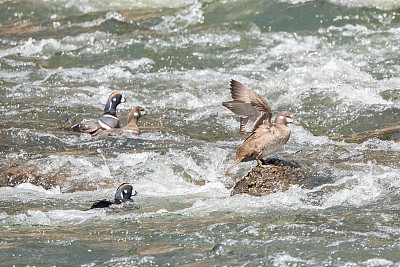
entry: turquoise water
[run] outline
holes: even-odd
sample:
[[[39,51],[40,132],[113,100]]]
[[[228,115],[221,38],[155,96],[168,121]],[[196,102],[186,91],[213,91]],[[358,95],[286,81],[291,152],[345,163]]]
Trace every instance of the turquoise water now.
[[[62,181],[60,186],[48,189],[28,184],[0,188],[0,265],[71,266],[395,266],[400,265],[400,185],[399,158],[400,144],[389,140],[369,139],[361,143],[351,143],[335,140],[357,132],[398,125],[399,112],[400,4],[396,1],[361,0],[299,1],[191,1],[93,1],[58,0],[54,1],[0,1],[0,159],[36,168],[39,173]],[[220,103],[230,99],[229,79],[236,79],[265,97],[274,111],[289,110],[297,117],[298,124],[291,125],[292,135],[288,143],[273,156],[296,161],[322,178],[324,182],[303,188],[294,185],[287,191],[261,197],[242,195],[229,196],[234,179],[241,179],[256,163],[241,163],[229,177],[224,174],[243,138],[239,133],[238,119]],[[119,106],[119,115],[124,125],[131,107],[141,105],[149,112],[139,121],[143,134],[101,139],[71,133],[68,127],[85,118],[96,118],[101,115],[107,97],[118,90],[128,101]],[[131,183],[138,192],[135,199],[140,209],[127,211],[87,210],[95,200],[113,197],[115,188],[123,182]]]

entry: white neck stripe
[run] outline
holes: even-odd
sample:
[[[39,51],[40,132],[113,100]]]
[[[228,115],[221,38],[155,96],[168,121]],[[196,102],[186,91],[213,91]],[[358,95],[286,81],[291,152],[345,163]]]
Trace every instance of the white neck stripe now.
[[[118,120],[119,119],[115,116],[108,114],[106,114],[102,116],[107,117],[113,118]]]
[[[101,127],[108,130],[108,129],[112,129],[112,127],[111,127],[100,120],[98,120],[99,123]]]

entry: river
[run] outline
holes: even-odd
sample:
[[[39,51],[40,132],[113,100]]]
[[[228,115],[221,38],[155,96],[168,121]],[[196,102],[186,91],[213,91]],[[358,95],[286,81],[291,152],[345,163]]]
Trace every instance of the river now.
[[[102,0],[0,0],[0,159],[36,168],[42,173],[64,179],[62,185],[49,189],[27,183],[0,189],[0,266],[329,266],[400,266],[400,142],[369,137],[361,142],[348,142],[340,139],[354,133],[398,125],[400,116],[400,2],[395,0],[246,0],[116,0],[111,2]],[[243,138],[239,133],[239,119],[220,103],[231,100],[229,89],[230,79],[238,80],[266,98],[274,112],[288,110],[295,115],[297,123],[290,125],[292,132],[289,142],[272,156],[296,161],[322,178],[323,182],[307,188],[293,184],[288,190],[261,197],[242,195],[229,196],[234,181],[240,179],[257,163],[242,163],[229,175],[225,175]],[[122,124],[126,124],[128,111],[135,106],[145,107],[148,113],[138,121],[143,134],[101,138],[72,133],[69,127],[85,118],[101,117],[107,97],[114,92],[120,92],[128,100],[117,107]],[[87,210],[95,200],[113,198],[116,187],[125,182],[131,184],[138,193],[134,198],[140,209],[120,211],[105,209]]]

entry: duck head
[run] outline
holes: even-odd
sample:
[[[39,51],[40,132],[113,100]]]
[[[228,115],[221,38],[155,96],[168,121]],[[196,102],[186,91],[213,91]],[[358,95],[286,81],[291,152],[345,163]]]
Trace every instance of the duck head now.
[[[294,122],[294,115],[287,111],[283,111],[276,115],[274,122],[278,124],[286,125]]]
[[[119,93],[112,93],[107,100],[104,111],[104,114],[109,114],[115,116],[116,116],[116,110],[117,106],[121,103],[123,103],[127,100]]]
[[[137,193],[135,192],[133,193],[133,187],[130,184],[124,183],[117,188],[115,195],[115,202],[118,204],[127,201],[131,199],[132,193],[133,195]]]
[[[143,108],[139,106],[132,108],[128,116],[128,123],[129,123],[134,120],[136,121],[142,116],[148,113],[147,112],[144,108]]]

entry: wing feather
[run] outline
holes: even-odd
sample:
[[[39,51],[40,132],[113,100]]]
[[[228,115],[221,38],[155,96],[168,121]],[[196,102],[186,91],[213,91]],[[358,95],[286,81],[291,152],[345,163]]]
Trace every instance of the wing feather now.
[[[233,101],[223,102],[222,104],[229,109],[234,113],[240,116],[240,132],[243,134],[248,134],[254,132],[260,125],[264,123],[270,126],[271,122],[272,112],[266,100],[253,91],[237,81],[231,80],[230,84],[231,88],[230,90],[232,95]]]
[[[100,129],[101,127],[97,120],[95,119],[91,119],[93,120],[84,120],[78,124],[75,125],[71,127],[74,131],[86,133],[92,133]]]

